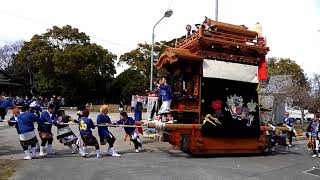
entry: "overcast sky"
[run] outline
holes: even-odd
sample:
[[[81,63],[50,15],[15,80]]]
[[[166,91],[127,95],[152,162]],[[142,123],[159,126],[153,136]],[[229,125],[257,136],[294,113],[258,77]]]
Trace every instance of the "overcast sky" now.
[[[16,40],[24,40],[28,41],[35,34],[41,34],[54,25],[61,26],[68,24],[73,26],[84,32],[91,37],[92,41],[101,45],[119,56],[135,48],[137,43],[144,42],[151,42],[152,27],[163,15],[163,14],[169,7],[174,12],[171,18],[165,18],[156,28],[156,41],[163,40],[170,40],[185,34],[185,27],[188,23],[192,25],[203,22],[205,15],[214,20],[215,0],[112,0],[34,0],[1,0],[0,3],[0,46],[8,42],[12,42]],[[257,22],[261,22],[263,29],[263,33],[267,38],[268,45],[270,48],[269,57],[273,56],[293,59],[300,65],[301,65],[309,77],[314,73],[320,73],[320,30],[320,10],[320,0],[219,0],[219,21],[237,24],[243,24],[250,28]],[[121,71],[122,67],[117,69]]]

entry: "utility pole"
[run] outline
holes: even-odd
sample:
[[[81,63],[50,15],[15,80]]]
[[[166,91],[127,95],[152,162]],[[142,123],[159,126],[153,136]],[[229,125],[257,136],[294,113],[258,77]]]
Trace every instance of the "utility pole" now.
[[[219,4],[219,0],[215,0],[215,21],[218,21],[218,12],[219,6],[218,8]]]
[[[27,62],[26,67],[29,77],[30,88],[30,92],[33,96],[34,95],[33,92],[33,74],[31,68],[31,60],[32,62],[31,50],[28,50],[27,52],[27,56],[26,58]]]

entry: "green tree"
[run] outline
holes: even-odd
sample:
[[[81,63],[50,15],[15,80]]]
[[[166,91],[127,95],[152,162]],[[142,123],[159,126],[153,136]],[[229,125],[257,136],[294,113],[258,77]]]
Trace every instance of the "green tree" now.
[[[127,63],[130,67],[130,69],[136,70],[140,72],[144,75],[145,78],[148,78],[150,74],[150,70],[151,50],[151,45],[146,43],[141,43],[137,45],[137,48],[120,56],[120,58],[118,64]],[[162,52],[168,47],[174,47],[175,41],[175,39],[174,39],[170,41],[164,41],[156,42],[154,48],[155,62],[158,60]]]
[[[78,100],[82,102],[88,100],[93,101],[93,97],[102,97],[110,84],[113,77],[116,72],[114,64],[117,56],[100,46],[90,42],[90,38],[85,33],[81,32],[77,29],[68,25],[61,28],[55,26],[42,35],[34,35],[30,41],[25,43],[19,52],[16,59],[11,68],[12,74],[28,84],[33,91],[31,93],[38,92],[45,94],[60,94],[69,98]]]
[[[304,73],[303,69],[294,61],[290,59],[279,58],[271,57],[273,58],[269,58],[267,62],[267,70],[269,75],[291,75],[293,81],[297,82],[299,85],[303,87],[308,86],[308,81],[306,76]]]
[[[131,95],[145,95],[147,88],[148,90],[148,85],[145,80],[144,76],[140,71],[131,69],[127,69],[116,77],[113,81],[112,84],[111,93],[113,96],[112,102],[118,102],[122,99],[126,99],[127,102],[131,100]]]
[[[130,69],[120,74],[115,80],[113,85],[113,89],[117,89],[120,83],[119,81],[124,82],[128,84],[128,88],[126,88],[122,91],[120,95],[124,96],[130,99],[131,95],[136,94],[141,95],[145,94],[145,90],[147,90],[149,85],[150,71],[151,49],[151,45],[146,43],[141,43],[137,45],[137,48],[120,56],[119,60],[118,65],[120,65],[124,63],[129,65]],[[174,47],[175,39],[169,41],[164,41],[156,42],[154,48],[154,55],[155,63],[159,58],[161,54],[166,48],[170,47]],[[154,77],[161,76],[159,75],[165,74],[165,71],[157,71],[154,67]],[[119,92],[121,91],[116,91]]]

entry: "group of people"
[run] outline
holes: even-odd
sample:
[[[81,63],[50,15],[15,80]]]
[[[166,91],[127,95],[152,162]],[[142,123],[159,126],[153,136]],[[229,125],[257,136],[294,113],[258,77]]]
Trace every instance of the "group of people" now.
[[[9,126],[15,126],[16,129],[19,136],[20,143],[25,154],[24,159],[28,160],[36,157],[36,147],[38,140],[34,123],[39,124],[37,129],[41,141],[40,146],[40,156],[44,156],[48,154],[55,154],[53,147],[53,138],[52,127],[53,125],[57,127],[57,137],[58,141],[69,148],[74,155],[78,150],[82,157],[87,157],[87,146],[94,146],[96,150],[96,156],[101,158],[100,146],[108,144],[107,154],[113,156],[120,156],[115,150],[113,146],[116,140],[113,134],[108,130],[108,126],[113,125],[123,125],[125,133],[129,136],[134,145],[135,153],[142,149],[142,144],[139,138],[139,134],[135,125],[137,122],[124,111],[120,112],[120,120],[112,123],[108,115],[109,109],[107,105],[103,105],[100,109],[100,113],[97,117],[96,124],[89,117],[90,113],[88,109],[81,109],[78,113],[78,118],[76,119],[65,114],[63,110],[57,109],[54,104],[49,104],[47,110],[41,112],[39,116],[33,112],[28,104],[23,104],[20,109],[15,108],[11,111],[13,115],[8,122]],[[70,122],[78,123],[80,135],[78,138],[71,129],[69,125]],[[100,145],[91,130],[97,127],[100,140]]]
[[[17,96],[13,98],[11,97],[2,95],[0,98],[0,121],[3,121],[9,109],[13,109],[16,106],[21,106],[24,104],[28,104],[31,112],[36,113],[39,117],[42,110],[42,107],[47,106],[51,104],[55,105],[56,112],[62,106],[64,106],[64,98],[60,96],[56,97],[54,94],[50,100],[51,101],[47,101],[47,98],[44,98],[41,96],[38,97],[34,96],[30,99],[27,95],[24,99],[21,97]]]
[[[289,128],[290,130],[286,132],[276,131],[266,131],[266,134],[268,138],[267,145],[267,150],[275,151],[275,145],[277,144],[287,148],[288,149],[293,146],[292,145],[293,138],[296,134],[295,131],[293,128],[294,121],[293,118],[290,117],[288,112],[285,112],[283,122],[282,122],[276,125],[280,126],[284,126]],[[275,126],[271,123],[269,123],[266,125],[273,127]],[[287,143],[287,138],[288,140],[289,143]]]
[[[289,128],[289,131],[285,132],[277,131],[267,131],[268,139],[268,148],[267,150],[275,151],[274,147],[275,147],[276,144],[286,147],[288,149],[293,146],[292,145],[293,137],[297,136],[296,135],[296,131],[293,127],[294,123],[294,119],[290,117],[288,112],[286,112],[285,115],[283,122],[276,125],[281,125]],[[312,151],[313,152],[312,157],[319,157],[320,159],[320,143],[319,139],[320,133],[320,113],[315,113],[313,118],[306,129],[307,145],[308,149]],[[269,126],[274,127],[273,125],[269,124],[268,123]]]
[[[59,103],[62,106],[66,105],[65,104],[65,99],[61,96],[57,96],[53,95],[50,99],[50,97],[40,96],[34,96],[30,98],[31,97],[25,96],[24,98],[20,96],[17,96],[10,98],[14,104],[18,106],[22,106],[24,104],[30,103],[32,101],[37,100],[38,103],[42,106],[48,106],[50,104],[55,104]]]

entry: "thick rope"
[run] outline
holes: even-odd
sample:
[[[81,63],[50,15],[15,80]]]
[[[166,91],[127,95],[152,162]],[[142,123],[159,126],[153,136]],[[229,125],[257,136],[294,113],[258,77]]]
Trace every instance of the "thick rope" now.
[[[121,127],[134,127],[132,128],[141,127],[147,127],[147,125],[141,125],[143,126],[135,125],[131,125],[115,124],[95,124],[95,126],[100,127],[116,127],[114,128]],[[76,123],[56,123],[59,125],[79,125]],[[16,123],[16,121],[4,120],[0,122],[9,122]],[[53,125],[53,123],[45,122],[44,123],[44,124],[51,125]]]

